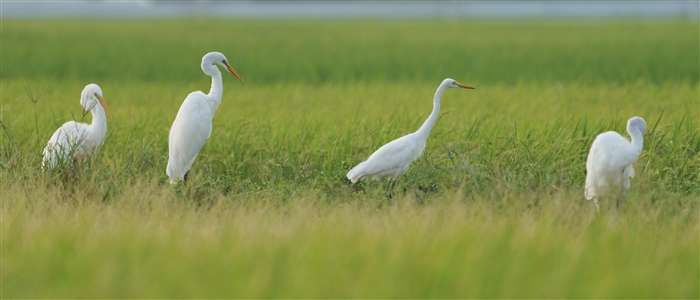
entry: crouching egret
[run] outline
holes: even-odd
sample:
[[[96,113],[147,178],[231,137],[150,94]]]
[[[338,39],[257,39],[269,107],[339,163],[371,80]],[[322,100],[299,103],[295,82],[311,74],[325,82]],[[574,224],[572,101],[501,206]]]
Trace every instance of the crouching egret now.
[[[52,135],[43,152],[42,170],[52,169],[59,166],[63,163],[67,163],[73,160],[83,161],[90,155],[94,154],[102,143],[107,130],[107,120],[105,112],[111,116],[103,98],[101,88],[95,84],[88,84],[81,93],[80,103],[83,108],[83,116],[88,110],[92,115],[92,121],[90,125],[73,121],[66,122]]]
[[[593,199],[597,210],[599,210],[598,197],[602,195],[606,195],[615,192],[624,194],[630,187],[630,178],[635,176],[633,164],[639,157],[642,151],[643,145],[643,136],[646,130],[646,122],[641,117],[634,117],[628,120],[627,127],[627,131],[631,137],[631,142],[616,132],[610,131],[600,134],[596,138],[593,143],[588,156],[586,166],[587,174],[585,188],[585,198],[589,200]],[[619,207],[619,197],[615,205]]]
[[[182,104],[173,123],[169,133],[169,158],[166,173],[170,179],[170,183],[174,184],[181,180],[186,180],[188,172],[199,152],[212,132],[212,119],[215,112],[221,102],[223,90],[221,73],[215,64],[225,68],[243,83],[243,80],[231,66],[224,55],[218,52],[210,52],[203,56],[201,66],[204,73],[212,77],[212,83],[209,95],[199,91],[193,92],[188,95]]]
[[[448,88],[457,88],[474,89],[473,87],[461,84],[452,79],[448,78],[441,83],[436,92],[433,99],[433,110],[429,117],[417,131],[394,140],[378,149],[365,161],[359,164],[348,172],[346,176],[353,183],[365,177],[376,178],[374,179],[389,177],[390,181],[387,191],[387,197],[391,199],[394,186],[398,178],[406,172],[412,162],[420,157],[425,147],[428,136],[436,121],[439,114],[441,94]]]

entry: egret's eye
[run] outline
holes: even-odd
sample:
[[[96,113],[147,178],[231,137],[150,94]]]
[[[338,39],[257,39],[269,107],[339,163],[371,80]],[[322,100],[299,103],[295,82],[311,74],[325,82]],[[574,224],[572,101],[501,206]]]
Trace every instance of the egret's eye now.
[[[227,61],[226,60],[222,60],[222,62],[224,65],[228,65]]]

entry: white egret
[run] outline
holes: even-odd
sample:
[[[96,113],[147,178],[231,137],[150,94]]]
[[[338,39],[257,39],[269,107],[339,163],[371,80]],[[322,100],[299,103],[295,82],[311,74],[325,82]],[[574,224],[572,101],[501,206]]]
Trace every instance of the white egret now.
[[[95,84],[89,84],[82,90],[80,102],[83,109],[83,116],[88,110],[92,115],[92,121],[90,125],[73,121],[65,122],[51,137],[43,152],[42,170],[52,169],[59,166],[63,163],[67,163],[73,160],[84,161],[90,155],[94,154],[102,143],[107,130],[107,120],[105,112],[111,116],[103,98],[101,88]]]
[[[170,183],[174,184],[181,180],[186,180],[190,168],[201,149],[212,132],[212,122],[213,116],[221,101],[223,90],[221,73],[215,64],[225,68],[243,83],[243,80],[230,65],[224,55],[218,52],[210,52],[203,56],[201,66],[204,73],[212,77],[212,83],[209,95],[199,91],[193,92],[188,95],[181,106],[174,121],[169,133],[169,158],[166,173],[170,179]]]
[[[365,177],[376,178],[374,179],[389,177],[390,181],[387,191],[387,197],[391,198],[393,189],[397,179],[406,172],[412,162],[420,157],[425,147],[428,136],[438,117],[440,108],[440,98],[442,93],[448,88],[457,88],[474,89],[473,87],[461,84],[452,79],[448,78],[441,83],[436,92],[433,99],[433,110],[428,118],[417,131],[394,140],[378,149],[365,161],[359,164],[348,172],[346,176],[353,183]]]
[[[605,195],[615,192],[624,194],[630,188],[630,178],[635,176],[633,164],[639,157],[642,151],[643,145],[643,136],[646,131],[646,122],[641,117],[634,117],[628,120],[627,127],[627,131],[631,137],[631,142],[616,132],[610,131],[600,134],[596,138],[593,143],[588,156],[586,166],[587,174],[585,188],[585,198],[589,200],[593,199],[596,207],[599,211],[598,196]],[[616,204],[619,207],[619,197]]]

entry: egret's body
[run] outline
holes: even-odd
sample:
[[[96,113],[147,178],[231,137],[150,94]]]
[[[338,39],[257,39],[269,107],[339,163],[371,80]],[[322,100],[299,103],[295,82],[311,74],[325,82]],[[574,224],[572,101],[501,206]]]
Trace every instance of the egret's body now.
[[[229,64],[224,55],[218,52],[210,52],[202,58],[201,67],[204,73],[212,77],[212,85],[209,93],[205,94],[200,91],[193,92],[188,95],[181,106],[174,121],[169,133],[169,158],[166,172],[170,179],[170,183],[174,184],[181,180],[185,179],[190,168],[212,131],[212,119],[221,101],[223,90],[221,73],[215,64],[225,68],[240,80],[244,81]]]
[[[83,161],[89,156],[95,153],[103,141],[107,130],[107,117],[105,112],[110,113],[102,97],[102,91],[98,85],[94,84],[89,84],[82,90],[80,103],[85,111],[89,111],[92,115],[92,120],[91,124],[80,123],[73,121],[66,122],[52,135],[43,152],[42,170],[52,169],[59,166],[64,163],[68,163],[74,160]]]
[[[390,178],[391,182],[387,193],[387,197],[391,197],[391,192],[397,179],[406,172],[413,161],[420,157],[424,149],[429,135],[439,115],[441,94],[448,88],[462,88],[473,89],[473,87],[467,86],[448,78],[443,81],[436,91],[433,101],[433,109],[429,117],[417,131],[394,140],[378,149],[365,161],[359,164],[347,173],[347,178],[353,183],[366,177],[378,179],[379,178]]]
[[[587,173],[585,188],[585,196],[587,200],[593,199],[597,209],[598,207],[598,196],[621,192],[623,195],[630,187],[630,178],[635,176],[633,164],[639,157],[642,151],[643,145],[643,135],[646,130],[646,123],[641,117],[633,117],[628,121],[627,130],[631,138],[631,142],[616,132],[610,131],[601,134],[597,136],[593,143],[588,156],[586,165]]]

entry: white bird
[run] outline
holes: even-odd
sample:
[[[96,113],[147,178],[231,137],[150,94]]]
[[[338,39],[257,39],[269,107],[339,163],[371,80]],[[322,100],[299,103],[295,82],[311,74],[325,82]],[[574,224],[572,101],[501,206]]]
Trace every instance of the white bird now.
[[[92,115],[92,121],[90,125],[73,121],[65,122],[51,137],[43,152],[42,170],[52,169],[74,160],[83,161],[90,155],[94,154],[102,143],[107,130],[107,118],[104,111],[111,115],[104,101],[101,88],[95,84],[89,84],[82,90],[80,102],[83,108],[83,116],[88,110]]]
[[[365,177],[376,178],[374,179],[389,177],[390,181],[387,191],[387,197],[391,198],[393,189],[397,179],[406,172],[412,162],[420,157],[425,147],[428,136],[438,117],[440,108],[440,98],[442,93],[448,88],[458,88],[475,89],[472,87],[461,84],[452,79],[448,78],[441,83],[436,92],[433,99],[433,110],[429,117],[417,131],[394,140],[378,149],[365,161],[359,164],[348,172],[346,176],[353,183]]]
[[[166,173],[170,179],[170,183],[174,184],[181,180],[186,180],[188,172],[199,152],[212,132],[212,120],[215,112],[221,102],[223,90],[221,73],[215,64],[225,68],[243,83],[243,80],[230,65],[224,55],[218,52],[210,52],[202,57],[201,67],[204,73],[212,77],[212,83],[209,95],[199,91],[193,92],[188,95],[181,106],[174,121],[169,133],[169,158]]]
[[[641,117],[634,117],[628,120],[627,127],[627,131],[631,137],[631,142],[616,132],[610,131],[598,135],[593,143],[588,156],[586,166],[587,174],[585,188],[585,198],[589,200],[593,199],[597,210],[599,210],[598,197],[602,195],[606,195],[615,192],[622,192],[623,195],[630,187],[630,178],[635,176],[633,164],[639,157],[642,151],[643,145],[643,136],[646,131],[646,122]],[[616,205],[619,206],[619,197]]]

